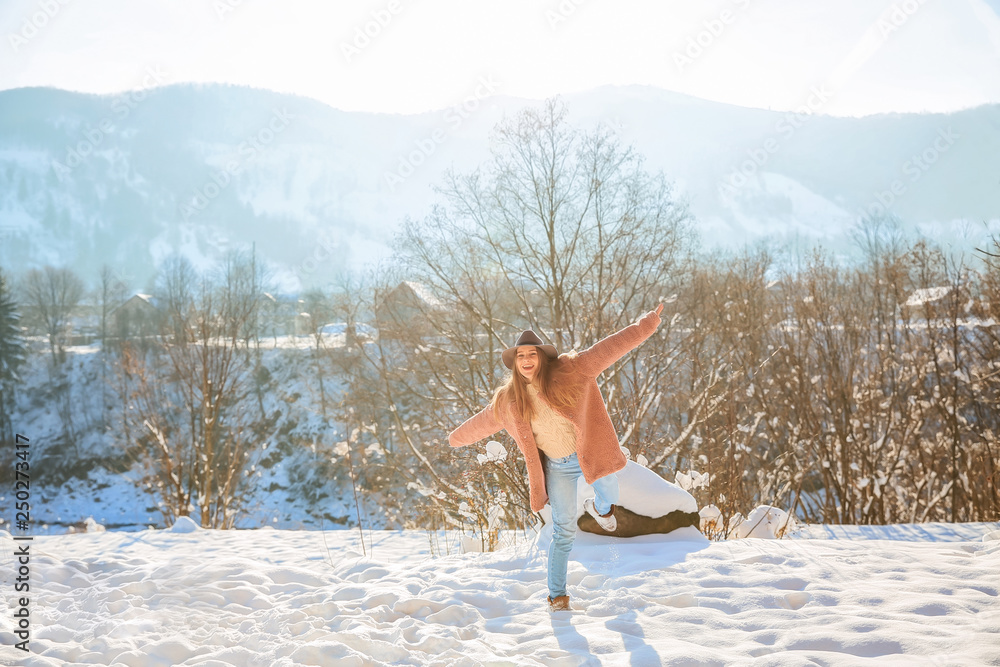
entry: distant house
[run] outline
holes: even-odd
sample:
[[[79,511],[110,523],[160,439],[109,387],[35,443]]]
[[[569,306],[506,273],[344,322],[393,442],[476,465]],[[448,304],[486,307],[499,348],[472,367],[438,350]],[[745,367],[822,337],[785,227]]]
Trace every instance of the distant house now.
[[[82,301],[73,310],[68,320],[67,326],[68,336],[65,341],[67,345],[88,345],[99,337],[100,330],[99,321],[100,323],[99,307],[91,301]]]
[[[311,335],[315,333],[313,319],[309,313],[305,312],[297,312],[293,319],[293,331],[295,335]]]
[[[909,307],[915,307],[940,300],[952,292],[953,286],[938,286],[940,287],[923,288],[915,290],[903,305]]]
[[[915,290],[902,305],[902,309],[913,317],[931,319],[944,316],[950,303],[948,297],[954,294],[957,289],[953,286],[938,286]]]
[[[276,296],[264,291],[259,298],[259,306],[255,326],[257,335],[262,338],[269,337],[275,338],[280,335],[287,335],[294,327],[294,323],[296,300],[290,297]]]
[[[360,345],[378,340],[378,333],[376,329],[366,324],[354,322],[350,323],[342,322],[338,323],[330,323],[319,327],[319,332],[324,340],[324,345],[331,348]]]
[[[429,330],[427,323],[429,317],[446,311],[448,306],[425,285],[412,281],[403,281],[383,296],[375,306],[375,313],[381,335],[387,337],[400,337],[405,333],[421,333]]]
[[[162,316],[155,297],[147,294],[137,293],[128,299],[110,313],[111,323],[109,334],[120,341],[139,339],[143,340],[154,337],[159,334]]]

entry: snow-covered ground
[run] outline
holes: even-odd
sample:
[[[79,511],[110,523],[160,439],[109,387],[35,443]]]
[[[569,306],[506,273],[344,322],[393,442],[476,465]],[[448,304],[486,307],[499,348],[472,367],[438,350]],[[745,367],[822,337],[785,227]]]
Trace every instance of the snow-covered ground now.
[[[569,576],[572,611],[551,613],[545,605],[546,532],[493,553],[456,553],[459,536],[433,537],[421,531],[373,533],[363,556],[358,531],[200,530],[184,518],[173,529],[38,536],[31,544],[31,655],[13,649],[14,554],[16,542],[0,532],[0,570],[7,608],[0,616],[0,664],[32,666],[77,664],[150,665],[584,665],[998,665],[1000,656],[1000,523],[874,527],[806,526],[795,539],[710,542],[691,527],[666,535],[619,539],[580,534],[571,558]]]
[[[320,459],[307,443],[333,441],[313,407],[299,414],[293,430],[299,450],[262,472],[262,494],[245,525],[278,527],[231,531],[202,531],[185,519],[171,529],[59,534],[91,517],[110,526],[163,525],[149,498],[137,493],[133,474],[91,470],[86,484],[74,478],[59,487],[37,490],[30,555],[30,655],[16,649],[16,551],[24,545],[0,529],[0,584],[7,592],[0,607],[0,665],[353,665],[405,664],[576,665],[584,664],[767,665],[1000,665],[1000,524],[927,524],[877,527],[805,525],[792,539],[709,542],[692,528],[626,540],[580,534],[569,568],[573,611],[550,613],[545,604],[546,535],[507,537],[513,544],[493,553],[463,553],[470,541],[457,534],[432,535],[421,531],[366,533],[364,549],[356,530],[280,530],[305,526],[317,507],[341,517],[353,514],[353,505],[332,486],[323,500],[309,501],[302,491],[324,481],[294,474]],[[112,443],[98,431],[100,360],[93,348],[72,349],[69,370],[81,455],[99,455]],[[267,396],[267,413],[292,398],[314,406],[316,399],[306,380],[311,363],[303,340],[288,338],[263,355],[282,389]],[[42,357],[27,375],[18,419],[42,445],[59,434],[59,416],[45,397],[48,378]],[[631,477],[623,482],[622,504],[653,517],[677,509],[694,511],[693,498],[659,479]],[[11,493],[3,492],[0,501],[12,505]],[[649,473],[630,463],[632,474]]]

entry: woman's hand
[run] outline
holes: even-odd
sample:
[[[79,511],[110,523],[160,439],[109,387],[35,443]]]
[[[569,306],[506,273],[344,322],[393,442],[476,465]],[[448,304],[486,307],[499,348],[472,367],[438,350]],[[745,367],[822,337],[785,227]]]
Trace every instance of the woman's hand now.
[[[639,318],[638,323],[640,325],[640,329],[644,332],[644,336],[647,337],[657,330],[661,322],[660,314],[663,309],[663,304],[660,303],[655,310],[647,312]]]
[[[654,312],[654,317],[652,318],[654,322],[655,327],[659,326],[661,322],[660,314],[663,309],[663,303],[659,303]]]

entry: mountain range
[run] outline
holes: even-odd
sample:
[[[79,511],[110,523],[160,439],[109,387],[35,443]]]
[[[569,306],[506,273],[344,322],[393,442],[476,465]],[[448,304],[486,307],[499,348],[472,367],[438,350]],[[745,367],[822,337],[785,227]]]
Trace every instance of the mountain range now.
[[[0,92],[0,267],[14,273],[46,264],[70,266],[91,284],[106,263],[135,289],[148,289],[159,261],[178,251],[203,268],[210,266],[228,249],[251,246],[271,264],[280,285],[287,291],[328,283],[343,271],[359,269],[388,254],[394,230],[405,217],[423,217],[436,200],[433,188],[448,167],[465,172],[488,159],[490,131],[502,117],[538,101],[491,95],[490,81],[484,79],[476,93],[457,107],[413,115],[343,112],[311,99],[252,88],[210,84],[178,84],[103,96],[46,88],[21,88]],[[664,172],[688,203],[704,245],[767,242],[846,248],[849,231],[865,213],[891,212],[908,228],[957,247],[973,247],[1000,224],[1000,104],[947,113],[886,114],[853,118],[821,115],[824,89],[811,92],[818,111],[778,112],[723,104],[647,87],[603,87],[563,97],[574,125],[585,129],[604,122],[646,158],[647,169]]]

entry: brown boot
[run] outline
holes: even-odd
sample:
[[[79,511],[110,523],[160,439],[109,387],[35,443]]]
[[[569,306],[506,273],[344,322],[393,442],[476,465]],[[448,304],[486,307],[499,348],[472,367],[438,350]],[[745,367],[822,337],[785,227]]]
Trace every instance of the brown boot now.
[[[550,609],[550,611],[554,611],[569,610],[570,608],[568,595],[563,595],[555,598],[547,597]]]

